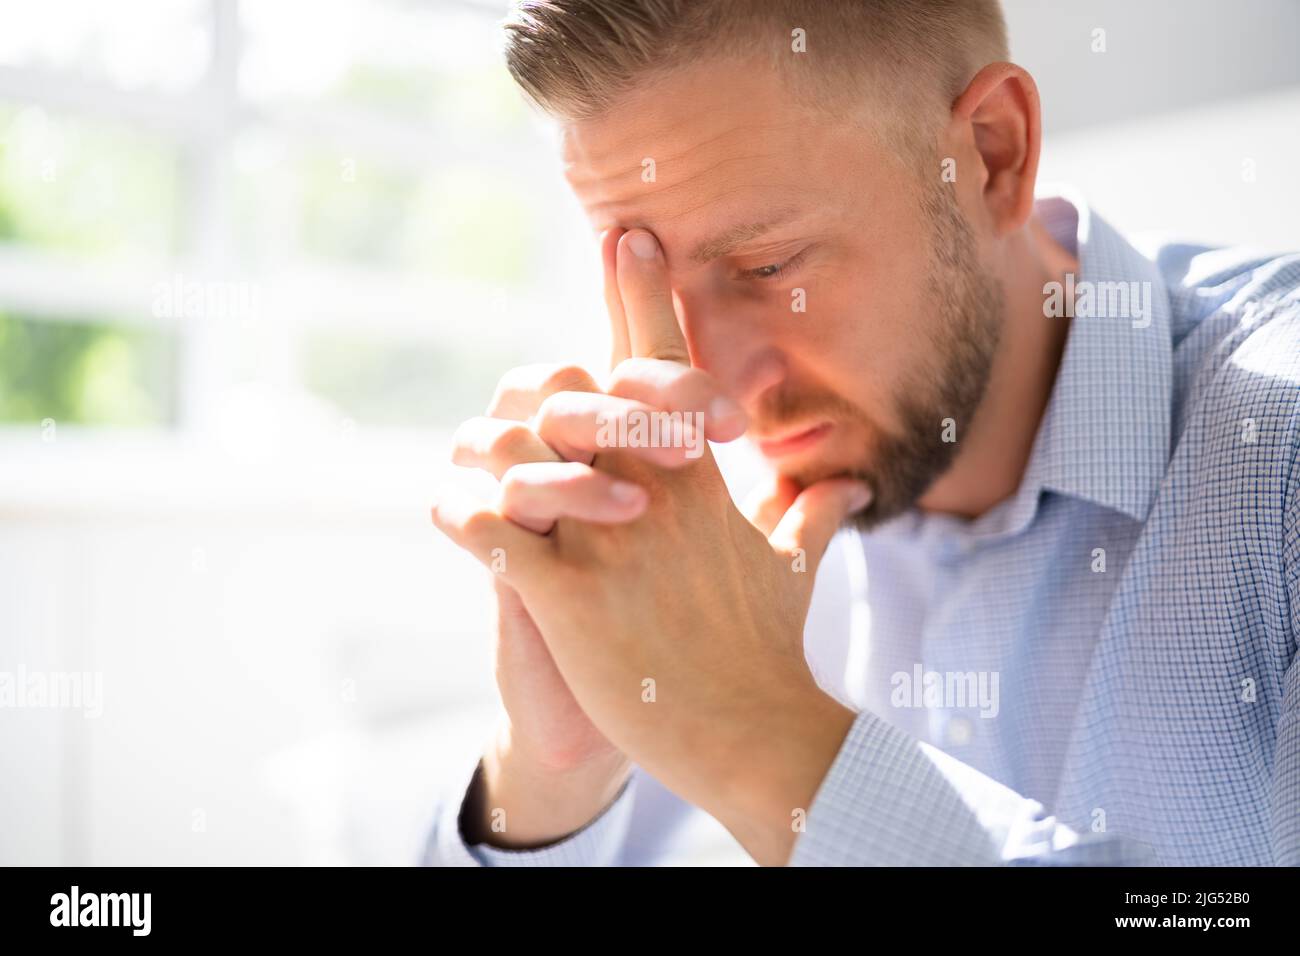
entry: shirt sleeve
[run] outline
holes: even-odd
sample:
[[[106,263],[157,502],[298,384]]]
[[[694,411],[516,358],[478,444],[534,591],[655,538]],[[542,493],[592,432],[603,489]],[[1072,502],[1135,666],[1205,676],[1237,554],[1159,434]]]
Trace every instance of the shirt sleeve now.
[[[1273,864],[1279,866],[1300,866],[1300,657],[1296,657],[1286,672],[1282,714],[1278,723],[1274,764],[1270,796]]]
[[[1298,439],[1293,437],[1287,478],[1288,492],[1283,525],[1283,574],[1288,593],[1291,631],[1290,661],[1283,675],[1280,714],[1276,724],[1276,738],[1270,792],[1270,827],[1274,866],[1300,866],[1300,652],[1296,649],[1300,640],[1300,476],[1295,465],[1300,455],[1295,446]],[[1294,436],[1300,433],[1300,402],[1293,408],[1288,434]]]
[[[636,775],[635,771],[613,802],[586,826],[555,843],[540,848],[525,850],[509,850],[482,844],[466,844],[460,826],[461,809],[481,768],[481,762],[451,793],[455,795],[438,803],[422,862],[425,866],[609,866],[616,862],[626,839],[634,802]]]
[[[856,719],[807,813],[805,831],[797,839],[790,863],[794,866],[861,865],[900,866],[1084,865],[1153,865],[1156,859],[1147,845],[1108,834],[1081,836],[1044,812],[1042,805],[1015,792],[974,769],[865,711]]]

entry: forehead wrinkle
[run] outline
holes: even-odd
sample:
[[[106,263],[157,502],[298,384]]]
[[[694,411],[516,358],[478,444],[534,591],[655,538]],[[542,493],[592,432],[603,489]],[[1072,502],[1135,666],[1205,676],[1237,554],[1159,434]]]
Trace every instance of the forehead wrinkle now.
[[[641,189],[639,194],[631,197],[608,199],[587,205],[589,215],[597,217],[608,210],[611,219],[619,221],[625,217],[620,213],[633,210],[643,204],[655,205],[666,201],[666,197],[675,190],[688,188],[698,192],[702,189],[698,179],[729,160],[725,160],[708,169],[702,170],[675,182]],[[752,188],[780,188],[779,184],[771,183],[755,184],[749,183],[731,186],[718,192],[708,199],[665,216],[665,220],[670,221],[696,211],[739,191]],[[744,157],[740,160],[753,160],[760,157]]]
[[[665,240],[663,233],[665,226],[719,202],[731,194],[748,190],[781,189],[780,185],[768,183],[748,183],[733,187],[704,201],[683,209],[660,215],[653,211],[631,215],[633,203],[613,201],[592,207],[593,219],[596,210],[612,207],[615,211],[610,214],[604,225],[596,226],[597,230],[617,226],[624,228],[644,228],[659,236],[661,241]],[[798,216],[794,206],[781,205],[766,218],[757,222],[766,230],[793,220]],[[690,256],[691,260],[698,261],[698,251],[701,244],[696,244]],[[676,258],[665,245],[665,253],[671,260]]]
[[[648,188],[641,178],[645,159],[622,166],[602,175],[596,168],[602,161],[617,153],[626,155],[626,149],[613,147],[598,153],[591,150],[589,142],[581,141],[570,132],[566,137],[569,156],[565,169],[565,177],[581,200],[581,193],[590,189],[598,193],[613,192],[612,184],[626,178],[641,197],[656,197],[680,187],[696,186],[699,179],[731,163],[759,163],[765,160],[777,160],[784,154],[790,152],[790,144],[776,145],[767,140],[755,145],[773,147],[765,151],[738,155],[723,155],[708,165],[692,171],[672,182],[661,183],[658,173],[663,168],[671,169],[684,160],[703,152],[720,152],[716,144],[743,130],[779,130],[798,125],[798,120],[785,123],[739,123],[677,153],[660,159],[652,155],[645,157],[654,160],[656,173],[655,184]],[[610,207],[635,204],[634,198],[604,200],[587,206],[591,215]],[[586,165],[591,171],[583,175],[579,165]],[[643,137],[653,140],[656,136]]]
[[[657,175],[653,185],[643,183],[634,187],[639,193],[638,197],[603,200],[589,205],[589,211],[594,214],[609,207],[630,206],[642,199],[656,199],[681,188],[700,188],[698,180],[730,163],[748,163],[755,164],[762,160],[776,157],[777,153],[760,153],[749,155],[724,157],[711,165],[695,171],[672,182],[660,183]],[[587,184],[604,183],[627,176],[634,176],[640,183],[640,165],[602,177],[593,176],[581,181],[571,177],[570,182],[576,192],[581,192]]]
[[[786,123],[740,123],[714,134],[675,154],[666,156],[661,160],[657,159],[656,163],[675,162],[691,154],[705,149],[742,130],[780,130],[799,125],[801,120],[793,120]],[[590,137],[575,136],[576,128],[570,128],[564,137],[566,154],[576,153],[581,154],[567,161],[566,166],[571,169],[577,161],[584,161],[596,167],[610,156],[626,152],[621,146],[613,146],[601,152],[594,151],[589,143]],[[663,123],[663,130],[640,136],[641,141],[654,140],[674,131],[681,119],[676,116],[672,123]],[[632,168],[640,169],[639,160]],[[613,138],[620,141],[625,137],[618,136]]]
[[[675,163],[691,155],[705,151],[741,130],[776,130],[795,125],[793,122],[784,124],[739,124],[710,137],[675,155],[671,155],[655,162],[657,166]],[[727,162],[740,161],[778,155],[780,149],[765,153],[734,155],[726,155],[711,166],[701,170],[697,174],[711,171]],[[768,145],[765,139],[762,145]]]

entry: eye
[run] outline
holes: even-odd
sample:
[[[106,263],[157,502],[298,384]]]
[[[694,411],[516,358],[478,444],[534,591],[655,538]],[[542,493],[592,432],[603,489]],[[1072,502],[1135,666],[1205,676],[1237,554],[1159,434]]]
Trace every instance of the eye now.
[[[806,252],[806,249],[780,263],[775,263],[752,269],[744,270],[740,273],[742,278],[763,281],[771,281],[780,278],[796,268],[802,263]]]

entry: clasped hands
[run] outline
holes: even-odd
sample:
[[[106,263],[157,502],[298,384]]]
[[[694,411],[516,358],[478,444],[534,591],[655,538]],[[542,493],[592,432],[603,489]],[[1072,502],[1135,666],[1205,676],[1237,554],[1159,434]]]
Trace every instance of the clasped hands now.
[[[857,481],[830,478],[803,490],[780,478],[742,514],[732,501],[710,451],[693,430],[702,421],[707,439],[724,443],[743,435],[747,417],[710,375],[689,365],[688,345],[676,318],[664,254],[650,231],[604,233],[605,296],[613,337],[613,370],[602,388],[581,369],[532,366],[514,370],[502,379],[486,416],[462,424],[453,441],[455,463],[489,471],[499,480],[499,500],[484,503],[449,488],[432,509],[435,526],[495,572],[502,613],[511,617],[513,646],[498,645],[498,678],[516,746],[537,755],[537,764],[560,767],[624,754],[683,798],[717,817],[759,863],[785,864],[796,835],[791,823],[807,810],[854,716],[817,687],[805,661],[802,637],[817,564],[842,520],[868,503],[869,491]],[[649,447],[606,447],[608,434],[633,434],[636,419],[664,412],[684,413],[676,441]]]

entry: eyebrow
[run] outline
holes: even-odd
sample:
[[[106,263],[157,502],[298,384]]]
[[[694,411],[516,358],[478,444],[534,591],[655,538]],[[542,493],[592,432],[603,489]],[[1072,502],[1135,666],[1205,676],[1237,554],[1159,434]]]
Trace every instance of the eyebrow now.
[[[720,234],[698,244],[691,253],[691,260],[701,264],[705,264],[730,253],[743,244],[761,236],[777,227],[788,223],[797,217],[797,211],[792,209],[783,210],[767,220],[748,223],[742,223],[729,228]]]

